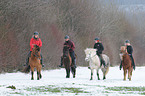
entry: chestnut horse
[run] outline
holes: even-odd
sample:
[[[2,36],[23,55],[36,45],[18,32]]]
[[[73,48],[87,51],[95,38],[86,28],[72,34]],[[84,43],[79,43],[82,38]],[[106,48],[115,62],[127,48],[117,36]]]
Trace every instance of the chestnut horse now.
[[[42,65],[40,63],[41,56],[40,53],[40,47],[36,45],[34,45],[34,49],[33,47],[31,54],[31,57],[29,57],[29,64],[26,69],[23,70],[26,72],[30,72],[30,67],[31,69],[31,76],[32,74],[31,80],[34,80],[34,75],[33,77],[34,73],[34,68],[38,69],[37,70],[37,80],[41,79],[42,78],[41,71]]]
[[[131,79],[133,68],[131,59],[127,51],[125,46],[121,46],[120,50],[122,54],[123,55],[119,55],[121,56],[122,63],[124,74],[124,79],[122,80],[126,80],[126,75],[128,70],[128,78],[130,82],[131,80]]]
[[[66,78],[70,78],[70,71],[71,71],[73,75],[73,79],[74,77],[75,79],[76,69],[72,64],[72,60],[69,52],[69,47],[66,45],[64,45],[63,50],[63,54],[62,59],[63,57],[63,63],[66,70]]]

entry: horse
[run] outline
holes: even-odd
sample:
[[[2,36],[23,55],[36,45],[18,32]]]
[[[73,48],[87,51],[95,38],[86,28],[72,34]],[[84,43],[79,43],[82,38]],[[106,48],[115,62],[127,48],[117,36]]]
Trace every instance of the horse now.
[[[104,67],[105,66],[100,66],[101,64],[100,60],[98,56],[97,54],[96,56],[96,49],[91,48],[87,48],[84,50],[86,55],[85,60],[89,62],[89,66],[91,71],[91,76],[90,80],[93,80],[93,75],[94,69],[96,69],[98,80],[100,80],[99,74],[99,70],[100,68],[103,73],[103,80],[107,79],[106,78],[106,76],[109,70],[110,62],[109,57],[107,55],[103,54],[102,55],[104,59],[106,66]]]
[[[30,72],[30,68],[31,70],[31,76],[32,74],[31,80],[34,80],[34,75],[33,77],[34,73],[34,68],[38,69],[37,70],[37,80],[41,79],[42,78],[41,71],[42,65],[40,63],[41,56],[40,53],[40,47],[36,45],[35,44],[33,50],[32,48],[31,56],[29,58],[29,64],[26,68],[26,69],[23,70],[27,73]]]
[[[127,51],[126,52],[126,47],[125,46],[121,46],[120,51],[122,55],[120,55],[121,57],[123,69],[124,75],[124,80],[123,78],[124,82],[126,79],[126,75],[128,70],[128,78],[130,82],[131,80],[133,68],[131,59]]]
[[[73,75],[73,79],[74,77],[75,79],[76,69],[72,64],[72,60],[69,52],[69,47],[66,45],[64,45],[63,50],[63,54],[62,59],[63,57],[63,63],[66,70],[66,78],[70,78],[70,70]]]

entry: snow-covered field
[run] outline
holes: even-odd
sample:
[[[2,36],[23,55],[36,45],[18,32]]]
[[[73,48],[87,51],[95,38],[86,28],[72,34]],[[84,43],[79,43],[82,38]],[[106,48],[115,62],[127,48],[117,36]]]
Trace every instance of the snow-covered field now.
[[[19,72],[15,73],[11,73],[1,74],[0,77],[0,96],[34,96],[32,95],[39,96],[76,96],[74,95],[81,96],[138,96],[145,95],[145,67],[137,67],[135,71],[133,71],[132,81],[126,80],[128,81],[123,81],[123,70],[120,71],[118,66],[116,67],[110,67],[109,74],[108,72],[106,81],[101,79],[103,78],[101,70],[100,73],[100,78],[101,80],[97,80],[96,71],[94,74],[94,78],[92,81],[88,80],[90,79],[90,70],[86,67],[78,67],[77,70],[76,78],[72,78],[72,76],[68,79],[65,78],[65,68],[47,71],[42,71],[42,76],[43,76],[41,80],[36,80],[36,71],[35,73],[34,80],[30,80],[31,76],[31,74],[26,74]],[[12,85],[17,89],[15,89],[7,88],[12,86]]]

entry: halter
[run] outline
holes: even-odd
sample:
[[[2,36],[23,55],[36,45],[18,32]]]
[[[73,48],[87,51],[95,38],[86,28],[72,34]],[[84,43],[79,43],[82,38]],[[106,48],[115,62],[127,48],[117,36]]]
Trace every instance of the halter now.
[[[91,58],[91,51],[89,54],[89,59],[93,58],[97,55],[93,55]]]

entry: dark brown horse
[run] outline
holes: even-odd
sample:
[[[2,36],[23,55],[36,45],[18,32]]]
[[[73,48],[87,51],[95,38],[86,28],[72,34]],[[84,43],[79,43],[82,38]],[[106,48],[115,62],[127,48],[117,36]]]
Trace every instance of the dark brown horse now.
[[[23,70],[26,72],[30,72],[29,71],[31,67],[31,76],[32,74],[31,80],[34,80],[34,75],[33,77],[34,73],[34,68],[38,69],[37,70],[37,80],[41,79],[42,78],[41,71],[42,65],[40,63],[41,56],[40,53],[40,47],[36,45],[34,45],[34,47],[31,53],[31,57],[29,57],[29,64],[27,68],[28,69]]]
[[[73,75],[73,79],[74,77],[75,79],[76,69],[72,64],[72,60],[69,52],[69,47],[66,45],[64,45],[63,52],[63,57],[62,55],[63,61],[63,63],[66,70],[66,78],[70,78],[70,71],[71,71]]]
[[[125,46],[122,46],[121,51],[123,55],[122,56],[122,63],[124,74],[124,80],[126,80],[126,75],[128,70],[128,78],[130,82],[131,80],[131,79],[133,68],[131,59],[129,55],[126,50]]]

